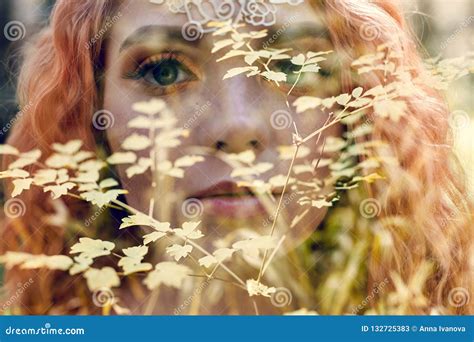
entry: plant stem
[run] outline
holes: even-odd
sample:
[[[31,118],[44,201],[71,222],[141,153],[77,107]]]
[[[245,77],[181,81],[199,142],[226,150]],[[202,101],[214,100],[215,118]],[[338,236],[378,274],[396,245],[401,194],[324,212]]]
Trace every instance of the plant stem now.
[[[192,240],[177,236],[180,238],[185,242],[189,243],[191,245],[195,248],[203,253],[208,256],[212,256],[212,254],[210,253],[198,244],[196,243]],[[245,286],[245,282],[238,276],[227,267],[222,262],[218,261],[218,264],[228,273],[235,279],[240,283]],[[118,200],[113,200],[114,203],[118,205],[123,207],[125,209],[134,214],[143,214],[143,213]]]
[[[289,168],[286,178],[284,186],[278,204],[274,217],[274,221],[273,219],[270,235],[270,236],[274,236],[273,235],[278,218],[280,213],[284,195],[285,195],[286,189],[288,185],[290,177],[292,172],[293,166],[299,150],[300,144],[298,141],[296,144],[295,142],[295,149]],[[259,283],[263,272],[263,267],[264,267],[268,251],[267,249],[266,249],[263,257],[257,280]]]

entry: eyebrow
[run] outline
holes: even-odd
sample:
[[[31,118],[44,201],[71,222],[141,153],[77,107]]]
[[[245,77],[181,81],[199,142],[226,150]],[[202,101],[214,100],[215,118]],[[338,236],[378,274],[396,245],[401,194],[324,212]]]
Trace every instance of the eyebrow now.
[[[280,25],[280,27],[273,27],[268,30],[268,39],[272,39],[273,43],[278,44],[303,38],[318,38],[329,39],[329,35],[328,31],[326,27],[319,23],[312,23],[308,23],[298,24],[286,26],[285,24]]]
[[[178,41],[185,44],[198,45],[200,41],[200,39],[193,41],[186,40],[183,35],[181,26],[170,26],[150,25],[146,25],[141,27],[137,29],[128,36],[122,43],[120,47],[119,52],[121,52],[126,49],[133,45],[148,42],[151,40],[158,39],[166,41],[172,41],[174,42]]]
[[[137,29],[128,36],[122,43],[119,49],[119,53],[133,45],[144,43],[154,39],[159,39],[165,41],[181,42],[181,43],[189,45],[198,45],[202,39],[198,39],[193,41],[186,40],[183,35],[181,26],[172,26],[146,25]],[[273,43],[279,44],[297,39],[311,37],[328,38],[329,36],[326,28],[318,23],[305,23],[303,24],[298,24],[293,27],[289,26],[285,28],[285,24],[276,27],[268,28],[268,38],[277,37],[273,39]]]

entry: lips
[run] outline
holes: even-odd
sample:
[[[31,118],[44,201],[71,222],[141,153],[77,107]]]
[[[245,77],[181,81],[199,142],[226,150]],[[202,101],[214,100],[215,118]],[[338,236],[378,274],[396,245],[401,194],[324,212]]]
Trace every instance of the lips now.
[[[189,198],[196,198],[203,202],[205,213],[212,215],[224,216],[234,218],[247,218],[262,215],[266,211],[258,199],[248,187],[239,187],[234,181],[221,181],[203,190],[198,192]]]
[[[215,184],[203,190],[198,192],[192,197],[200,199],[218,197],[234,197],[251,196],[254,194],[246,187],[238,187],[236,183],[231,181],[222,181]]]

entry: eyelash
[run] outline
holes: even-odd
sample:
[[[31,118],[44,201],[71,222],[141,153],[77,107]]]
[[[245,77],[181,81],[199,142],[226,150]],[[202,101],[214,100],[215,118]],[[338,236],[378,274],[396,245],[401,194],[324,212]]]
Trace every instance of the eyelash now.
[[[155,95],[167,95],[183,88],[189,83],[198,79],[197,72],[194,72],[195,68],[189,60],[183,56],[172,52],[168,52],[162,53],[147,58],[137,66],[135,70],[124,75],[124,78],[140,81],[147,89]],[[159,65],[164,63],[176,63],[179,69],[178,72],[183,72],[187,73],[186,80],[167,85],[161,85],[150,81],[145,78],[151,72]]]
[[[171,52],[165,52],[147,58],[136,67],[135,70],[124,75],[124,78],[140,81],[145,88],[151,93],[158,96],[167,95],[184,88],[191,82],[200,79],[197,75],[196,69],[188,59],[182,55]],[[158,84],[146,79],[147,75],[155,69],[159,64],[166,63],[176,63],[179,70],[177,71],[187,73],[187,79],[167,85]],[[300,84],[294,88],[293,93],[302,95],[310,90],[307,86]],[[331,73],[328,69],[321,69],[319,77],[326,78],[330,77]],[[329,75],[323,75],[326,71]],[[277,67],[277,62],[273,67]]]
[[[332,73],[330,69],[327,68],[320,65],[321,69],[320,70],[317,74],[322,78],[327,78],[331,77]],[[282,70],[282,65],[280,65],[284,63],[275,63],[275,68],[281,68],[277,71],[286,72]],[[292,70],[290,70],[289,69],[288,74],[292,74]],[[299,69],[299,66],[294,66],[298,69]],[[290,67],[293,66],[295,65],[290,65]]]
[[[307,94],[312,91],[314,91],[314,87],[312,86],[303,85],[302,79],[301,78],[297,85],[293,88],[292,95],[295,96],[302,96]],[[329,79],[333,74],[331,70],[322,66],[320,70],[317,74],[311,74],[308,76],[318,77],[322,81]],[[280,84],[280,88],[285,92],[292,88],[293,84],[292,82],[285,82]],[[271,68],[272,70],[284,72],[282,69],[282,65],[278,65],[285,62],[280,63],[278,62],[273,64]],[[292,75],[292,71],[290,69],[288,75]],[[303,77],[305,76],[303,73]]]

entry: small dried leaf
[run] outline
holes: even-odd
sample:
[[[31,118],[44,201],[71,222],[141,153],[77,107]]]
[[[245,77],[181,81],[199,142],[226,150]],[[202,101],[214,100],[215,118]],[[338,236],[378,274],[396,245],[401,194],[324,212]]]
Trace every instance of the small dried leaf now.
[[[174,162],[174,166],[179,168],[182,167],[189,167],[199,162],[200,162],[204,161],[204,157],[200,156],[190,155],[192,156],[185,156],[178,159]]]
[[[149,263],[143,263],[141,262],[146,254],[148,253],[148,246],[136,246],[128,248],[122,250],[125,256],[120,259],[118,263],[118,266],[122,267],[124,271],[124,275],[127,275],[138,272],[143,272],[148,271],[152,269],[152,265]]]
[[[253,279],[249,279],[246,283],[246,287],[249,294],[249,296],[259,296],[259,295],[267,297],[271,297],[271,295],[277,291],[274,287],[269,287]]]
[[[79,238],[79,242],[75,244],[71,247],[70,254],[75,254],[80,252],[79,257],[84,258],[88,258],[92,259],[96,257],[109,255],[114,248],[115,244],[109,241],[104,241],[97,239],[95,240],[87,237]]]
[[[188,254],[192,252],[193,247],[190,245],[184,245],[174,244],[166,248],[166,252],[177,261],[178,261],[182,258],[186,258]]]
[[[148,101],[136,102],[138,103],[133,104],[132,109],[137,112],[144,113],[142,114],[154,115],[160,112],[164,109],[166,108],[166,104],[163,100],[154,98]]]
[[[154,232],[144,235],[143,237],[144,241],[144,245],[146,245],[152,242],[154,242],[163,237],[166,236],[166,233],[157,231],[158,232]]]
[[[74,275],[80,273],[81,273],[87,270],[93,262],[93,259],[83,255],[79,255],[79,256],[74,257],[74,263],[70,269],[69,268],[69,273],[70,275]]]
[[[124,140],[122,144],[122,148],[126,150],[139,151],[140,151],[148,147],[152,144],[151,140],[146,136],[135,133],[134,133],[128,137]]]
[[[0,155],[19,155],[20,152],[14,147],[6,144],[0,144]]]
[[[83,143],[81,140],[77,139],[78,140],[72,140],[66,143],[67,144],[53,143],[52,146],[53,150],[60,154],[67,155],[72,155],[79,151]]]
[[[33,179],[31,178],[27,178],[25,179],[17,179],[13,180],[14,189],[13,190],[11,196],[14,197],[20,195],[23,191],[24,190],[30,189],[31,183],[32,185]]]
[[[150,291],[160,286],[161,284],[179,289],[182,285],[183,280],[191,273],[191,269],[184,265],[181,265],[174,262],[161,262],[156,265],[154,270],[148,273],[147,277],[145,278],[144,283]]]
[[[113,165],[122,164],[128,164],[135,163],[135,162],[137,158],[136,154],[132,152],[116,152],[111,155],[107,160],[108,163]]]
[[[286,82],[287,78],[287,74],[286,74],[283,72],[268,71],[264,71],[260,73],[261,75],[271,81],[278,82]]]
[[[59,198],[62,196],[67,194],[69,190],[70,190],[76,186],[76,184],[71,182],[67,182],[60,185],[56,185],[46,186],[43,189],[44,192],[48,192],[48,191],[52,193],[52,198],[55,199]]]
[[[187,222],[183,223],[182,228],[183,229],[179,228],[172,230],[176,233],[175,234],[181,237],[189,239],[198,239],[204,236],[200,230],[196,230],[196,229],[200,223],[200,221],[198,222]]]
[[[103,192],[97,190],[93,190],[85,192],[79,195],[87,201],[100,207],[102,207],[117,199],[119,195],[129,193],[125,190],[121,189],[114,189]]]
[[[103,289],[109,289],[113,287],[118,287],[120,284],[120,280],[116,272],[113,268],[109,267],[104,267],[100,269],[90,268],[84,274],[85,279],[86,277],[88,287],[90,291],[95,291]]]
[[[257,72],[258,71],[258,67],[254,66],[249,66],[247,67],[241,67],[233,68],[227,71],[228,72],[224,75],[223,80],[233,77],[234,77],[243,73],[253,72]]]
[[[112,178],[108,178],[103,180],[99,183],[99,186],[102,190],[103,189],[116,186],[120,184],[114,179]]]
[[[120,225],[120,229],[126,228],[132,226],[139,226],[141,225],[153,227],[156,230],[165,233],[171,231],[170,227],[170,223],[166,222],[160,222],[146,215],[141,213],[136,213],[138,214],[131,215],[122,219],[122,224]]]
[[[48,255],[32,255],[29,259],[24,262],[21,268],[26,269],[47,268],[53,270],[60,270],[64,271],[70,268],[73,263],[72,259],[66,256],[62,255],[46,256]]]
[[[299,54],[291,59],[291,63],[295,65],[304,65],[306,59],[304,55],[303,54]]]
[[[310,109],[314,109],[320,106],[322,102],[320,98],[308,96],[302,96],[295,100],[293,104],[296,108],[296,112],[298,113],[302,113]]]

